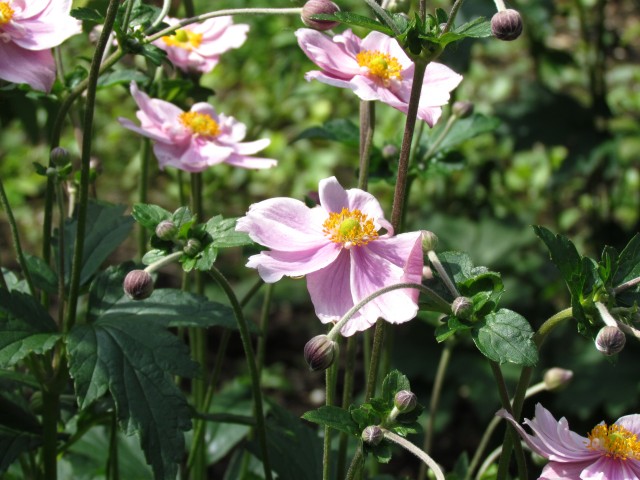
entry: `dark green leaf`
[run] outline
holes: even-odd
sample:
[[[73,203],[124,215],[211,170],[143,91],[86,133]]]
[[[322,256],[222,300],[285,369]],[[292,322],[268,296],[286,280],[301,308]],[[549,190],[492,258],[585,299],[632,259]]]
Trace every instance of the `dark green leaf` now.
[[[129,24],[131,27],[141,25],[148,24],[152,22],[160,13],[160,9],[154,6],[142,4],[137,4],[132,10]]]
[[[488,315],[476,324],[472,330],[472,337],[479,350],[490,359],[501,364],[508,362],[523,366],[534,366],[538,360],[538,352],[535,344],[532,340],[533,332],[529,323],[525,318],[515,312],[505,309],[501,309],[496,312]]]
[[[358,436],[367,426],[380,424],[382,420],[382,415],[374,409],[374,407],[370,404],[365,404],[356,407],[352,405],[349,409],[351,417],[358,427],[357,432]],[[382,413],[386,415],[386,412]]]
[[[157,66],[160,66],[167,57],[166,52],[159,48],[153,45],[149,44],[144,44],[141,48],[140,54]]]
[[[0,334],[0,367],[10,367],[31,353],[41,354],[51,349],[60,338],[57,326],[46,310],[31,296],[17,291],[10,292],[0,288]]]
[[[439,149],[446,150],[454,149],[464,142],[485,133],[493,132],[499,127],[501,123],[499,119],[495,117],[490,117],[479,113],[475,113],[467,118],[457,120],[453,125],[451,129],[442,142]],[[437,138],[437,132],[435,132],[429,138]]]
[[[384,378],[382,386],[382,398],[385,402],[389,402],[392,407],[396,393],[402,390],[411,390],[408,378],[397,370],[393,370]]]
[[[478,38],[484,38],[492,36],[491,29],[491,22],[482,17],[477,17],[473,21],[466,23],[455,29],[455,33],[464,35],[465,37]]]
[[[29,451],[40,445],[43,436],[31,433],[0,426],[0,474],[4,473],[9,467],[21,454]]]
[[[88,21],[98,23],[103,23],[104,17],[100,12],[94,9],[90,8],[81,7],[72,9],[69,14],[73,17],[79,20],[84,21]]]
[[[350,12],[337,12],[333,14],[321,14],[313,15],[311,19],[318,20],[338,21],[346,25],[351,26],[362,27],[368,30],[373,30],[378,31],[390,36],[393,36],[393,30],[370,18]]]
[[[164,258],[168,255],[167,251],[159,249],[152,249],[144,254],[141,262],[145,265],[150,265]]]
[[[156,227],[161,221],[170,219],[172,215],[166,210],[158,206],[150,204],[135,204],[132,211],[132,215],[135,220],[146,229],[154,231]]]
[[[128,85],[132,82],[136,82],[140,84],[146,83],[148,81],[148,77],[140,71],[131,69],[122,69],[110,71],[100,76],[98,80],[98,87],[102,88],[120,84]]]
[[[613,285],[614,287],[640,276],[640,234],[636,234],[629,242],[622,251],[619,256],[613,279]]]
[[[56,294],[58,281],[57,277],[54,271],[40,258],[27,253],[24,254],[28,270],[29,270],[34,286],[50,294]]]
[[[454,334],[459,331],[464,331],[468,330],[472,327],[462,322],[456,316],[451,316],[445,319],[447,320],[446,324],[438,326],[435,332],[437,342],[442,342]]]
[[[435,14],[437,23],[440,24],[447,23],[449,17],[448,16],[447,12],[441,8],[436,8]]]
[[[88,313],[88,321],[92,322],[102,315],[124,296],[123,284],[126,274],[133,269],[133,263],[129,263],[117,266],[111,266],[99,273],[93,281],[89,290]]]
[[[208,221],[204,226],[205,230],[212,238],[212,245],[217,248],[225,248],[248,245],[253,243],[247,234],[243,232],[238,232],[235,230],[237,218],[230,218],[224,219],[220,216],[215,216]]]
[[[335,141],[354,148],[359,145],[359,129],[354,123],[346,119],[335,119],[327,122],[321,127],[312,127],[305,130],[296,137],[293,142],[303,139],[323,139]]]
[[[178,230],[175,238],[182,239],[187,239],[191,228],[195,223],[197,219],[196,219],[195,215],[193,215],[188,207],[181,207],[172,214],[171,219],[177,228]]]
[[[359,436],[360,432],[358,425],[352,418],[352,415],[347,411],[341,408],[334,406],[323,406],[315,410],[309,411],[302,415],[302,418],[308,421],[332,428],[352,435]]]
[[[202,251],[197,254],[195,258],[194,257],[195,262],[192,268],[205,272],[211,269],[217,257],[218,249],[211,243],[205,247]],[[183,263],[183,267],[186,265]]]

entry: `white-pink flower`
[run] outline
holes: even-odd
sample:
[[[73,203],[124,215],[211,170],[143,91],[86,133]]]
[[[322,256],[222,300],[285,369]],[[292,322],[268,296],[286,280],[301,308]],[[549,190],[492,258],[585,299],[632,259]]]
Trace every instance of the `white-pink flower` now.
[[[200,172],[213,165],[224,163],[239,167],[253,169],[271,168],[278,163],[275,159],[250,157],[270,144],[270,139],[263,139],[251,142],[242,142],[246,134],[246,126],[232,117],[217,113],[211,105],[202,102],[194,104],[189,112],[185,112],[173,104],[159,99],[152,99],[138,88],[136,84],[132,82],[130,90],[140,110],[136,114],[140,122],[140,126],[125,118],[118,119],[123,126],[153,140],[153,149],[162,170],[169,165],[188,172]]]
[[[640,478],[640,415],[623,416],[610,426],[602,423],[593,428],[586,438],[568,429],[568,422],[564,417],[557,421],[548,410],[537,403],[534,419],[524,421],[531,429],[535,435],[530,435],[503,409],[496,414],[506,419],[514,426],[531,450],[551,461],[544,468],[539,479],[548,480],[631,480]]]
[[[0,2],[0,79],[15,83],[27,83],[34,89],[49,92],[53,84],[56,70],[51,48],[59,45],[68,38],[82,31],[80,22],[69,16],[72,0],[9,0]]]
[[[304,28],[296,31],[299,45],[308,57],[323,70],[309,72],[304,76],[309,81],[313,79],[334,86],[351,89],[361,100],[376,100],[381,101],[405,113],[407,113],[415,65],[402,49],[396,40],[379,32],[371,32],[364,39],[360,39],[349,29],[331,38],[318,31]],[[418,112],[418,117],[432,127],[440,117],[443,105],[448,103],[451,91],[461,82],[462,76],[442,64],[433,62],[428,65],[423,82]]]
[[[246,41],[249,25],[243,24],[234,24],[231,16],[211,18],[200,23],[196,23],[185,26],[177,30],[174,35],[164,37],[152,43],[158,47],[166,51],[169,59],[174,65],[184,71],[195,71],[205,73],[210,71],[217,65],[221,54],[231,49],[240,47]],[[165,17],[164,21],[171,26],[178,24],[180,20],[172,18]]]
[[[346,190],[332,177],[319,181],[319,205],[309,209],[303,202],[289,198],[274,198],[252,205],[245,217],[238,219],[236,230],[248,233],[252,240],[271,249],[250,257],[246,266],[256,268],[264,281],[270,283],[278,281],[284,276],[306,276],[308,289],[318,317],[324,324],[338,320],[358,302],[381,288],[405,282],[420,283],[423,264],[420,232],[405,233],[395,236],[392,226],[385,218],[379,203],[370,193],[357,189]],[[342,329],[342,334],[348,336],[368,328],[380,317],[392,323],[402,323],[414,318],[418,310],[416,289],[398,289],[384,294],[365,305]]]

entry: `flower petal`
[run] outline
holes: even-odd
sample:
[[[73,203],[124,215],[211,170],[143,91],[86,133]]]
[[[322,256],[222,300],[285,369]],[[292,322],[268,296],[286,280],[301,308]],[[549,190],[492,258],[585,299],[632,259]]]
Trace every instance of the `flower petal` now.
[[[55,65],[51,50],[44,50],[34,51],[24,49],[12,42],[3,42],[0,38],[0,79],[15,83],[25,83],[31,86],[35,90],[49,92],[55,79]]]
[[[265,169],[272,168],[277,166],[277,160],[268,158],[252,157],[237,154],[233,154],[224,161],[228,164],[237,167],[249,169]]]
[[[621,426],[635,434],[640,436],[640,415],[636,414],[624,416],[619,419],[614,423]]]
[[[347,80],[359,72],[360,68],[354,56],[350,55],[342,44],[337,43],[326,35],[313,29],[302,28],[295,32],[300,47],[309,58],[310,60],[323,69],[325,75],[338,79]]]
[[[589,461],[571,463],[557,462],[549,462],[543,469],[539,478],[539,480],[576,480],[580,478],[580,475],[584,469],[596,460],[587,460]]]

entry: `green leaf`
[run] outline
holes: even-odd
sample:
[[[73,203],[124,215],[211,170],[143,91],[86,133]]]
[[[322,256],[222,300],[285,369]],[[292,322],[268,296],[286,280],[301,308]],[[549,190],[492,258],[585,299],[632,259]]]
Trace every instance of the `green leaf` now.
[[[490,22],[481,17],[480,17],[457,28],[444,34],[437,38],[437,42],[443,47],[453,42],[461,40],[465,38],[483,38],[491,36],[491,31]]]
[[[479,113],[475,113],[467,118],[457,120],[453,125],[451,129],[441,144],[439,150],[450,150],[456,148],[464,142],[477,137],[482,134],[493,132],[500,126],[501,122],[497,117],[490,117]],[[430,138],[436,139],[437,132],[433,132]],[[445,127],[438,127],[441,129]]]
[[[393,407],[393,404],[396,393],[402,390],[411,390],[410,383],[407,377],[397,370],[393,370],[384,378],[382,386],[382,399]]]
[[[171,219],[172,214],[168,211],[158,206],[150,204],[135,204],[133,207],[132,214],[133,218],[141,225],[145,228],[149,230],[155,231],[156,226],[162,221]]]
[[[305,130],[298,135],[292,142],[292,143],[302,139],[321,139],[335,141],[354,148],[359,145],[359,129],[354,123],[346,119],[335,119],[328,121],[320,127],[312,127]]]
[[[193,215],[188,207],[181,207],[172,214],[171,219],[177,228],[178,230],[175,238],[182,239],[187,239],[189,235],[189,231],[195,223],[197,218]]]
[[[141,48],[139,53],[146,58],[156,66],[161,66],[166,59],[167,55],[165,51],[153,45],[149,44],[143,44]]]
[[[435,334],[437,342],[442,342],[459,331],[464,331],[468,330],[472,327],[466,323],[462,323],[461,320],[454,316],[450,316],[445,320],[447,320],[446,324],[440,325],[436,328]]]
[[[167,251],[159,249],[153,249],[146,252],[142,258],[142,263],[145,265],[150,265],[164,258],[168,255]]]
[[[123,285],[124,279],[129,271],[133,270],[133,263],[128,261],[125,265],[111,266],[97,275],[91,284],[89,291],[88,310],[87,322],[93,322],[108,310],[116,303],[124,297]]]
[[[120,69],[107,72],[99,77],[97,85],[101,88],[109,87],[114,85],[121,84],[129,85],[132,82],[136,82],[140,84],[146,83],[149,79],[149,77],[138,70],[128,69]]]
[[[528,321],[523,317],[515,312],[505,309],[501,309],[488,315],[476,324],[472,330],[472,337],[479,350],[488,358],[501,364],[508,362],[523,366],[534,366],[538,360],[538,351],[532,339],[534,333]]]
[[[187,258],[187,260],[194,260],[192,269],[196,269],[205,272],[211,269],[217,257],[218,249],[211,243],[198,253],[195,258],[191,259]],[[183,263],[183,268],[187,263],[186,259]],[[185,267],[185,271],[190,271],[191,269],[187,270]]]
[[[15,291],[10,292],[0,288],[0,334],[0,367],[10,367],[30,354],[34,353],[39,355],[51,349],[60,338],[56,324],[45,309],[30,295]]]
[[[100,266],[107,258],[127,237],[132,229],[134,221],[131,216],[123,215],[126,207],[121,205],[110,205],[92,201],[88,205],[88,212],[82,260],[82,266],[79,284],[83,285],[93,276]],[[65,272],[65,280],[68,285],[71,269],[71,265],[77,230],[77,218],[66,222],[64,229],[65,252],[64,256]],[[56,232],[56,237],[53,242],[56,259],[60,258],[57,246],[57,237],[60,232]]]
[[[42,443],[42,436],[27,432],[0,426],[0,474],[4,473],[9,467],[21,454],[34,449]]]
[[[338,407],[325,405],[315,410],[309,411],[303,414],[302,418],[308,421],[335,429],[351,435],[359,436],[360,430],[357,423],[354,421],[350,412]]]
[[[358,427],[357,432],[358,436],[367,426],[380,424],[384,415],[385,415],[390,408],[386,409],[381,415],[370,403],[366,403],[357,407],[352,405],[349,409],[350,416],[356,423]]]
[[[253,242],[247,234],[243,232],[237,232],[235,229],[237,221],[237,218],[229,218],[225,219],[220,216],[215,216],[208,221],[204,226],[205,231],[212,237],[212,245],[217,248],[225,248],[241,246],[253,244]]]
[[[69,14],[73,17],[79,20],[84,21],[88,21],[98,23],[104,23],[104,15],[95,9],[89,8],[81,7],[72,9]]]
[[[117,303],[92,324],[76,325],[66,337],[70,373],[74,381],[79,405],[82,410],[108,391],[114,399],[117,415],[121,426],[127,435],[135,433],[139,436],[146,460],[152,467],[155,477],[159,479],[174,480],[184,452],[184,432],[191,428],[190,409],[182,392],[175,383],[173,376],[192,377],[198,372],[198,365],[189,358],[188,349],[179,339],[165,329],[167,322],[146,316],[131,318],[117,313]]]
[[[317,14],[312,16],[312,19],[317,20],[337,21],[346,25],[358,27],[362,27],[368,30],[373,30],[378,31],[390,36],[393,36],[393,32],[391,29],[372,19],[361,15],[350,12],[336,12],[333,14]]]
[[[58,279],[55,272],[39,257],[26,253],[24,253],[25,259],[32,280],[35,287],[53,295],[57,293]]]
[[[623,249],[618,258],[617,267],[613,276],[613,286],[617,286],[635,278],[640,277],[640,234],[636,234]]]

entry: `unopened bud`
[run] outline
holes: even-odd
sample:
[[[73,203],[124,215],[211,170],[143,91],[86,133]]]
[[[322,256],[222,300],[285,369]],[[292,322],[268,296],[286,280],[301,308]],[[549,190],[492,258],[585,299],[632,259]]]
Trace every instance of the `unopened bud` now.
[[[198,254],[201,250],[202,246],[200,241],[196,239],[192,238],[187,240],[186,244],[184,245],[183,250],[186,254],[192,257]]]
[[[623,350],[626,342],[626,336],[620,329],[614,326],[606,326],[601,328],[596,337],[595,342],[596,348],[605,355],[610,356],[618,353]]]
[[[437,247],[438,241],[438,237],[434,233],[430,231],[422,230],[422,246],[423,252],[428,253],[426,252],[433,251]]]
[[[387,160],[391,160],[397,158],[398,154],[399,154],[399,150],[397,146],[392,144],[387,144],[383,146],[381,153],[383,158]]]
[[[509,41],[515,40],[521,35],[523,28],[523,24],[521,16],[518,11],[511,9],[505,9],[494,14],[491,21],[491,28],[493,36],[494,36],[500,40]]]
[[[165,240],[172,240],[177,232],[178,230],[175,224],[170,220],[163,220],[156,226],[155,233],[160,239]]]
[[[416,395],[412,392],[407,390],[402,390],[397,392],[394,398],[394,406],[402,413],[410,412],[416,407],[417,403],[417,399]]]
[[[474,110],[474,104],[469,101],[455,101],[452,107],[453,114],[462,119],[471,116]]]
[[[328,20],[317,20],[312,18],[313,15],[326,14],[330,15],[340,11],[340,8],[334,3],[328,0],[308,0],[302,8],[301,18],[304,24],[309,27],[318,30],[329,30],[338,25],[340,22]]]
[[[128,273],[124,280],[123,287],[126,294],[134,300],[142,300],[149,297],[152,293],[154,288],[153,280],[150,274],[144,270],[133,270]]]
[[[365,428],[362,432],[361,437],[362,441],[367,444],[373,446],[380,444],[384,437],[384,433],[380,427],[375,425],[373,426],[369,426]]]
[[[460,296],[455,298],[451,305],[452,313],[457,317],[464,319],[468,319],[473,309],[473,302],[467,297]]]
[[[307,342],[304,348],[304,358],[312,371],[321,371],[327,369],[333,362],[335,358],[337,348],[337,344],[326,335],[317,335]]]
[[[69,152],[64,148],[60,147],[56,147],[51,150],[50,155],[50,159],[53,164],[59,167],[62,167],[66,165],[70,162],[70,157]]]
[[[555,367],[546,371],[543,377],[543,379],[546,389],[550,391],[559,389],[562,387],[567,385],[571,380],[573,376],[573,372],[570,370]]]

